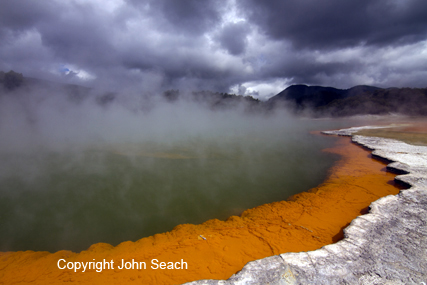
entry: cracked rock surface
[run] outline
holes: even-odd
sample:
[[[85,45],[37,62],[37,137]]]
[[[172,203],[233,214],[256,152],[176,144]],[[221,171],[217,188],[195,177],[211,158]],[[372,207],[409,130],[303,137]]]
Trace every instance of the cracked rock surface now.
[[[351,223],[344,231],[345,238],[337,243],[325,246],[320,249],[310,252],[286,253],[250,262],[240,271],[227,280],[204,280],[187,283],[195,285],[208,284],[423,284],[427,283],[427,147],[410,145],[403,142],[391,139],[361,136],[356,135],[351,138],[354,142],[373,150],[373,155],[392,162],[386,167],[404,174],[396,176],[396,180],[406,183],[410,188],[402,191],[397,195],[386,196],[372,203],[370,207],[370,212],[355,219]],[[363,128],[378,128],[376,127],[363,127],[324,132],[328,134],[351,136],[355,132]]]

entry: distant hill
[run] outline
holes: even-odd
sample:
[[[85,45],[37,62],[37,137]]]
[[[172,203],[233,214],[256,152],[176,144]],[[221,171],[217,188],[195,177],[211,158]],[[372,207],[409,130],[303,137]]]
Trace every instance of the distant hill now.
[[[339,89],[331,87],[300,85],[292,85],[287,88],[268,100],[269,103],[272,103],[284,101],[288,101],[288,103],[293,103],[296,108],[316,108],[324,106],[334,101],[362,94],[363,93],[370,94],[381,88],[363,85],[356,86],[349,89]]]
[[[382,115],[394,113],[408,115],[427,116],[427,88],[380,88],[372,86],[361,85],[346,89],[339,89],[330,87],[299,85],[292,85],[268,100],[267,103],[270,106],[284,105],[291,109],[297,113],[311,113],[315,116],[319,117],[328,116],[346,116],[370,114],[375,115]]]

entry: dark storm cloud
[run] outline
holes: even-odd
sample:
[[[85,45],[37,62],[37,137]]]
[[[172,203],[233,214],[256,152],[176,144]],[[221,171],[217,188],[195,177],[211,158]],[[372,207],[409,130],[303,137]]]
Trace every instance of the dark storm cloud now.
[[[151,77],[151,72],[161,75],[166,83],[188,80],[198,89],[208,81],[211,87],[216,88],[221,85],[223,90],[228,88],[221,82],[215,86],[214,82],[230,74],[231,69],[219,66],[210,58],[204,33],[213,29],[220,23],[220,15],[223,8],[215,1],[171,1],[165,0],[161,1],[138,1],[125,3],[108,14],[99,7],[101,3],[72,1],[59,3],[51,10],[41,4],[28,8],[40,12],[27,18],[25,2],[4,8],[20,16],[9,18],[3,28],[8,31],[22,31],[22,35],[13,34],[10,42],[16,42],[26,36],[28,44],[22,50],[17,58],[25,58],[30,50],[42,49],[51,56],[50,61],[58,70],[61,64],[73,65],[97,76],[100,84],[121,78],[117,84],[118,89],[134,80],[125,80],[121,74],[131,72],[130,77],[135,76],[135,70],[140,71],[140,77]],[[21,63],[17,70],[27,74],[28,67]],[[199,78],[200,84],[194,81]]]
[[[36,76],[44,70],[53,66],[58,70],[63,63],[79,64],[84,63],[89,70],[93,66],[103,64],[102,60],[106,58],[105,53],[110,51],[108,27],[105,23],[104,18],[97,14],[94,7],[90,5],[79,5],[73,2],[59,2],[51,1],[47,3],[39,1],[21,1],[8,1],[2,4],[2,20],[2,29],[8,37],[0,53],[6,63],[11,60],[11,55],[17,59],[6,67],[17,69],[27,75]],[[109,55],[115,55],[111,51]],[[33,58],[28,58],[29,54]]]
[[[392,45],[410,43],[425,39],[427,35],[427,19],[425,11],[427,11],[427,2],[423,0],[381,0],[375,1],[367,0],[349,1],[331,0],[319,1],[313,0],[287,1],[273,0],[269,1],[257,0],[249,0],[251,4],[242,7],[247,11],[252,22],[257,23],[269,35],[276,39],[283,39],[292,42],[296,47],[313,49],[320,48],[337,48],[363,44],[370,45]]]
[[[393,85],[419,87],[426,87],[427,69],[426,43],[427,33],[427,17],[423,17],[427,9],[427,2],[422,0],[341,1],[337,0],[316,1],[312,0],[288,1],[234,0],[230,1],[164,0],[97,0],[43,1],[17,0],[2,3],[0,11],[0,70],[14,70],[27,76],[47,78],[110,89],[161,90],[172,88],[209,89],[217,91],[244,92],[250,94],[272,95],[288,84],[298,83],[328,85],[347,88],[357,84],[369,84],[388,87]]]
[[[53,1],[47,4],[37,1],[15,0],[17,1],[2,1],[1,5],[0,14],[0,29],[3,30],[10,29],[11,31],[18,32],[33,28],[33,26],[41,21],[50,19],[54,16],[55,10],[57,5]]]
[[[113,55],[111,44],[108,39],[109,33],[109,27],[104,25],[102,19],[93,16],[92,7],[85,9],[81,9],[79,13],[69,15],[65,14],[61,15],[60,19],[56,19],[52,22],[39,25],[39,30],[44,45],[52,49],[60,58],[69,59],[79,62],[80,60],[89,61],[94,65],[101,60],[106,60],[109,56]],[[59,23],[61,28],[56,27]]]
[[[247,35],[249,31],[249,28],[246,22],[241,21],[236,23],[231,23],[223,27],[220,33],[217,38],[221,46],[228,51],[231,55],[238,55],[244,52],[247,44]]]
[[[213,0],[206,0],[202,1],[194,0],[182,0],[178,1],[172,0],[150,0],[148,3],[150,11],[162,20],[169,24],[164,27],[181,33],[201,34],[208,30],[220,20],[220,9],[217,1]],[[137,0],[131,0],[138,6],[142,2]]]

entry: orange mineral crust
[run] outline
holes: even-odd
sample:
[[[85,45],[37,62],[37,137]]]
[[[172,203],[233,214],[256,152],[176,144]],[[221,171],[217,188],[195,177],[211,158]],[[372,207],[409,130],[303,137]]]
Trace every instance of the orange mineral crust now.
[[[115,247],[101,243],[92,245],[88,250],[80,253],[61,251],[54,253],[29,251],[0,253],[0,284],[30,283],[37,284],[53,284],[67,282],[110,284],[128,283],[149,284],[177,284],[202,279],[226,279],[241,269],[247,262],[281,253],[315,250],[342,238],[342,230],[357,216],[364,213],[371,202],[390,194],[396,194],[400,191],[393,183],[394,175],[385,171],[385,164],[371,158],[369,152],[350,142],[350,138],[339,138],[335,147],[324,151],[340,154],[342,159],[331,169],[329,177],[322,185],[307,192],[293,196],[290,200],[267,204],[247,210],[240,216],[232,216],[226,221],[210,220],[200,225],[183,224],[178,226],[172,231],[141,239],[135,242],[124,242]],[[82,270],[86,262],[93,262],[91,269]],[[129,268],[120,269],[123,261]],[[62,268],[68,265],[71,269],[59,269],[58,265]],[[165,262],[165,269],[161,269],[161,262]],[[93,265],[98,266],[98,273]]]

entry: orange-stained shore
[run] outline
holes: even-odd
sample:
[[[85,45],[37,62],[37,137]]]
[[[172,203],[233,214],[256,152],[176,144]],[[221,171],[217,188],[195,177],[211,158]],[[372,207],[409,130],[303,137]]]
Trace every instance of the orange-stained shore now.
[[[86,251],[75,253],[68,251],[60,251],[55,253],[26,251],[0,253],[0,284],[12,284],[20,282],[38,284],[53,284],[67,282],[78,282],[114,284],[118,283],[161,284],[177,284],[202,279],[226,279],[241,269],[247,262],[281,253],[315,250],[342,238],[342,230],[357,216],[364,213],[371,202],[390,194],[396,194],[400,191],[393,183],[394,175],[385,171],[385,164],[371,158],[369,152],[350,142],[350,138],[341,137],[334,148],[324,150],[342,155],[341,159],[331,170],[329,177],[322,185],[307,192],[295,195],[287,201],[275,202],[247,210],[240,216],[232,216],[226,221],[210,220],[200,225],[181,224],[170,232],[159,234],[132,242],[124,242],[115,247],[101,243],[93,245]],[[101,272],[90,270],[75,272],[67,269],[61,270],[56,266],[59,259],[64,259],[68,262],[105,261],[114,260],[114,269],[105,269]],[[183,259],[188,265],[188,269],[150,269],[152,259],[167,262],[177,262]],[[147,269],[117,269],[123,260],[128,261],[145,261]]]

